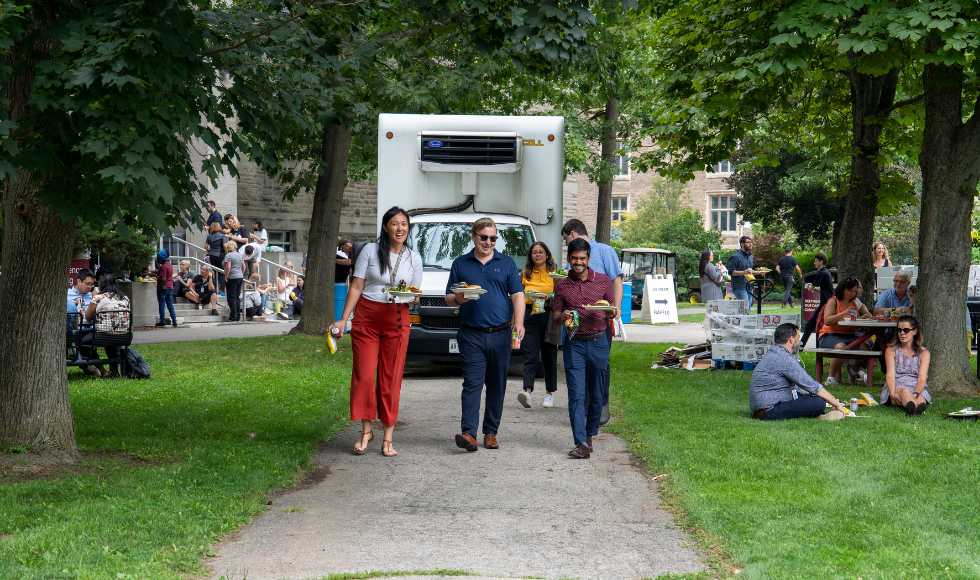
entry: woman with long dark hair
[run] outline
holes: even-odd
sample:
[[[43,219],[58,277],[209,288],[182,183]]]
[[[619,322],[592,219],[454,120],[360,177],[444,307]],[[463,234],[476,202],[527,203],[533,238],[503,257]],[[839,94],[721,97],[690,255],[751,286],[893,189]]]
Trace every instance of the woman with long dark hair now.
[[[702,252],[698,268],[698,273],[700,278],[701,296],[702,301],[706,302],[710,300],[723,300],[725,296],[723,276],[716,266],[712,263],[713,257],[713,250],[707,249]]]
[[[830,298],[824,306],[823,315],[823,325],[819,331],[818,347],[830,349],[843,349],[856,339],[856,327],[839,325],[840,321],[849,318],[852,310],[857,312],[858,308],[854,301],[858,293],[859,280],[853,278],[849,278],[837,285],[834,297]],[[851,384],[865,383],[865,371],[854,368],[843,359],[833,358],[830,364],[830,370],[824,386],[833,386],[841,382],[839,375],[842,367],[847,368]],[[866,341],[857,347],[861,350],[870,350],[870,345]],[[856,358],[853,364],[858,364]]]
[[[410,223],[407,211],[393,206],[383,215],[381,232],[376,242],[365,245],[355,265],[343,313],[329,330],[336,335],[343,333],[348,319],[356,306],[357,310],[351,329],[353,364],[350,399],[351,421],[362,421],[361,437],[353,452],[363,454],[374,437],[371,423],[376,417],[381,420],[384,430],[382,452],[386,456],[398,455],[392,447],[393,428],[397,420],[400,391],[410,327],[408,305],[419,301],[390,295],[388,289],[403,282],[418,287],[421,283],[423,268],[421,256],[407,246]]]
[[[551,344],[546,340],[551,316],[550,297],[546,299],[525,298],[529,307],[525,309],[523,349],[525,354],[525,361],[523,375],[523,389],[518,395],[519,402],[526,408],[532,407],[532,395],[540,355],[544,366],[546,393],[543,399],[543,407],[553,407],[553,394],[557,389],[557,341]],[[557,266],[548,247],[545,243],[538,241],[531,245],[520,278],[526,294],[533,291],[550,296],[554,291],[554,280],[547,275],[557,270]]]
[[[904,408],[907,415],[921,414],[931,402],[931,397],[927,390],[927,381],[931,354],[922,345],[922,338],[916,317],[904,315],[898,318],[896,331],[889,343],[885,352],[886,370],[886,383],[880,398],[880,403]]]

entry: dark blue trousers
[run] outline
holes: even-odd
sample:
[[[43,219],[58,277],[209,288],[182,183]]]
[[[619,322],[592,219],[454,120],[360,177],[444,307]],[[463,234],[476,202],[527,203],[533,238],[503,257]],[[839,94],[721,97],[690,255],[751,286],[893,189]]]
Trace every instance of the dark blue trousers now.
[[[595,436],[598,432],[602,406],[604,381],[609,358],[609,348],[606,336],[602,335],[597,338],[589,341],[569,340],[564,343],[563,357],[568,393],[568,411],[575,444],[585,443],[588,436]]]
[[[816,417],[824,413],[826,406],[825,400],[821,397],[815,396],[802,395],[797,400],[779,402],[768,411],[759,417],[760,420],[779,420],[801,418],[809,418]]]
[[[165,306],[169,311],[172,322],[176,323],[176,316],[173,301],[173,289],[165,288],[157,291],[157,296],[159,309],[160,321],[166,323],[165,310]]]
[[[486,398],[482,433],[487,434],[497,434],[501,417],[505,393],[507,373],[511,352],[511,332],[510,327],[491,333],[486,333],[461,326],[457,333],[463,377],[461,400],[462,409],[461,432],[476,436],[479,425],[479,411],[483,387],[486,386]]]

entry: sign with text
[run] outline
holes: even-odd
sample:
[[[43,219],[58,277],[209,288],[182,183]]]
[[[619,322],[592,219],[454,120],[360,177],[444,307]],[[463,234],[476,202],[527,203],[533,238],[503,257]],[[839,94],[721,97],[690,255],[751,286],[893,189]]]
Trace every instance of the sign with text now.
[[[814,316],[819,308],[821,299],[821,292],[818,286],[811,290],[807,289],[807,285],[804,285],[803,289],[802,312],[804,321],[809,321],[812,316]]]
[[[87,259],[71,259],[68,282],[68,288],[72,287],[76,284],[78,271],[82,269],[87,269],[91,267],[91,260]]]
[[[647,275],[644,286],[642,309],[642,321],[649,323],[677,323],[678,319],[675,289],[672,275],[667,274],[665,278],[655,278],[651,275]]]

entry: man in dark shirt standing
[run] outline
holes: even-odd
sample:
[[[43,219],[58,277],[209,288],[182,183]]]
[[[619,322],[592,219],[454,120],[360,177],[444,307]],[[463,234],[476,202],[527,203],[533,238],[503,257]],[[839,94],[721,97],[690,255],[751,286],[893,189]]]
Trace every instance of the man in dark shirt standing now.
[[[523,341],[525,301],[520,275],[514,260],[496,251],[497,229],[492,219],[485,217],[477,220],[472,226],[471,233],[474,249],[454,260],[450,270],[445,299],[450,306],[458,306],[459,328],[457,338],[463,373],[461,431],[455,438],[457,446],[471,452],[478,450],[475,434],[479,425],[479,409],[484,383],[486,387],[485,413],[483,419],[484,447],[488,449],[500,448],[496,438],[501,417],[511,350],[512,330]],[[454,292],[454,286],[461,282],[478,286],[487,291],[476,299],[469,299]]]
[[[615,300],[612,284],[608,277],[589,268],[591,250],[588,242],[581,238],[572,240],[568,245],[567,256],[571,269],[567,279],[556,282],[553,303],[555,322],[560,323],[573,318],[573,311],[578,311],[579,325],[573,337],[564,344],[563,356],[568,394],[568,409],[575,447],[568,455],[574,458],[589,458],[593,450],[592,437],[597,434],[600,422],[605,374],[609,359],[609,348],[605,331],[609,320],[616,316],[616,308],[604,312],[587,310],[581,307],[588,305],[595,305],[598,300],[605,300],[611,305]]]
[[[792,297],[792,290],[794,282],[794,271],[802,277],[802,273],[800,269],[798,261],[792,255],[792,248],[786,248],[784,256],[777,261],[776,270],[780,277],[785,290],[782,302],[782,307],[786,308],[788,303],[790,308],[793,306]]]
[[[753,297],[748,288],[748,281],[745,274],[755,274],[756,272],[753,268],[754,257],[752,255],[752,249],[753,241],[751,237],[747,236],[742,236],[739,240],[740,249],[733,253],[728,262],[728,268],[731,278],[732,290],[735,296],[736,300],[746,300],[750,309],[753,301]]]
[[[819,313],[823,308],[829,299],[834,296],[834,284],[832,275],[826,266],[829,258],[823,253],[819,253],[815,255],[814,263],[814,267],[818,270],[815,278],[812,283],[815,287],[819,287],[821,292],[820,303],[818,308],[807,322],[801,340],[802,347],[806,346],[809,336],[816,328],[816,323]]]
[[[209,200],[207,203],[208,210],[210,211],[210,214],[206,221],[206,230],[209,229],[212,223],[218,223],[223,226],[224,224],[223,217],[221,213],[216,210],[216,202]]]

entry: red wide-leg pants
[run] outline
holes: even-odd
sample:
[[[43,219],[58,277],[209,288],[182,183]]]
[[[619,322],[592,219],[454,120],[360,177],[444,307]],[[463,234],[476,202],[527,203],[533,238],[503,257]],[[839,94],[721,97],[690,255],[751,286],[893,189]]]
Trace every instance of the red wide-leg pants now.
[[[362,297],[358,301],[350,334],[352,339],[353,367],[350,398],[351,420],[372,420],[379,418],[384,425],[391,426],[397,422],[400,392],[410,329],[408,305],[375,302]]]

